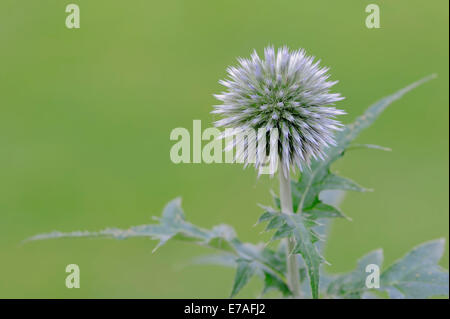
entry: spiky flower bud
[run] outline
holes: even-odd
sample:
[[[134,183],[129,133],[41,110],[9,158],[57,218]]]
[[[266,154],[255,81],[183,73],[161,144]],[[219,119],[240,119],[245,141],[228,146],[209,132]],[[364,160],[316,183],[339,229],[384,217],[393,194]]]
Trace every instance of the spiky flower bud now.
[[[275,128],[278,129],[278,152],[272,152],[279,158],[284,172],[288,174],[290,170],[296,166],[301,170],[310,164],[311,159],[324,158],[324,148],[335,143],[333,136],[335,130],[339,130],[342,124],[334,118],[346,112],[331,106],[336,102],[343,99],[339,93],[329,93],[329,89],[338,81],[328,81],[328,68],[321,68],[313,56],[307,56],[304,50],[291,51],[286,47],[278,49],[276,55],[273,47],[267,47],[264,51],[264,59],[260,58],[255,50],[250,59],[238,58],[238,67],[231,67],[227,68],[228,78],[219,82],[226,87],[226,91],[214,96],[224,104],[215,106],[213,113],[222,115],[222,119],[215,122],[216,127],[232,128],[244,130],[249,129],[263,129],[269,132]],[[264,138],[264,142],[269,147],[269,142]],[[258,161],[255,166],[262,165]]]

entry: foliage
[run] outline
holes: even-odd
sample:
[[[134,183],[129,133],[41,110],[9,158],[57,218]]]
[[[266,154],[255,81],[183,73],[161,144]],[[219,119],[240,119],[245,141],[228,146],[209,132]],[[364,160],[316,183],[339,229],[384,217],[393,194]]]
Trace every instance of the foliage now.
[[[366,265],[371,264],[382,265],[383,257],[382,250],[373,251],[360,259],[355,270],[346,274],[329,276],[320,267],[326,261],[321,252],[325,236],[324,226],[333,218],[346,218],[333,201],[325,200],[323,194],[330,191],[335,195],[342,191],[367,191],[367,189],[347,178],[336,175],[331,170],[331,165],[347,151],[357,147],[385,149],[374,145],[351,145],[352,141],[366,128],[370,126],[389,105],[409,91],[434,77],[429,76],[408,86],[370,106],[355,122],[346,126],[336,137],[336,145],[328,149],[326,159],[313,161],[309,169],[305,169],[298,180],[292,182],[292,195],[295,214],[291,216],[280,211],[279,197],[274,196],[275,207],[263,207],[264,211],[257,223],[268,223],[265,230],[273,232],[271,242],[292,236],[295,240],[294,250],[288,253],[298,255],[300,276],[305,297],[348,298],[373,298],[379,295],[366,287]],[[135,237],[147,237],[159,241],[155,250],[171,239],[187,241],[216,249],[220,253],[197,258],[195,263],[212,263],[236,268],[236,274],[230,297],[236,296],[255,274],[264,281],[263,294],[274,288],[287,298],[291,293],[286,282],[286,248],[283,240],[276,249],[270,249],[266,243],[254,244],[241,242],[232,227],[227,225],[218,225],[209,230],[198,227],[186,221],[180,199],[175,199],[166,206],[158,223],[132,227],[126,230],[111,228],[96,232],[79,231],[67,233],[55,232],[37,235],[28,240],[35,240],[66,237],[106,237],[120,239]],[[404,257],[382,271],[380,288],[378,292],[384,291],[392,298],[424,298],[441,295],[448,295],[448,273],[438,265],[444,250],[444,240],[440,239],[423,244],[415,248]]]

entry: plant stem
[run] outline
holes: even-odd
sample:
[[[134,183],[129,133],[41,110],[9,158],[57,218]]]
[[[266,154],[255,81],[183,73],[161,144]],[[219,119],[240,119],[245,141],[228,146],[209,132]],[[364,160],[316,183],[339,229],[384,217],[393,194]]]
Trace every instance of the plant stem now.
[[[286,240],[286,250],[287,275],[286,277],[288,286],[293,294],[294,298],[301,298],[302,296],[300,285],[300,281],[298,263],[296,254],[292,253],[295,245],[295,239],[289,236]],[[293,208],[291,191],[290,176],[286,177],[281,169],[279,172],[280,190],[280,200],[282,213],[293,214]]]

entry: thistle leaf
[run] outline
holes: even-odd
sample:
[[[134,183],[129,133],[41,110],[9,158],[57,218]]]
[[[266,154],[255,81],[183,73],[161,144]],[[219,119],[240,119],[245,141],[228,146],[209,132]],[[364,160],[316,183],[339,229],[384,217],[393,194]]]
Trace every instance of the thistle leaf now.
[[[186,221],[184,213],[181,207],[181,200],[177,198],[167,204],[163,211],[161,218],[157,219],[158,223],[131,227],[127,229],[109,228],[97,232],[77,231],[65,233],[61,232],[54,232],[33,236],[26,241],[30,241],[69,237],[102,237],[118,239],[125,239],[135,237],[144,237],[159,241],[153,251],[172,239],[190,242],[219,250],[224,254],[200,258],[196,262],[201,263],[220,264],[228,266],[237,265],[238,260],[248,262],[251,269],[247,269],[247,275],[257,273],[262,276],[269,276],[273,284],[270,288],[278,287],[283,294],[287,294],[286,289],[284,274],[286,269],[285,260],[279,257],[277,253],[261,244],[257,245],[241,242],[232,227],[228,225],[218,225],[209,230],[201,228]],[[233,289],[233,296],[247,283],[242,277]],[[245,266],[241,263],[241,268]]]
[[[350,146],[351,142],[358,137],[361,132],[372,124],[379,116],[390,104],[399,99],[405,94],[422,84],[436,77],[435,75],[430,75],[400,90],[395,93],[380,100],[369,107],[362,116],[358,117],[354,123],[345,126],[344,130],[338,133],[336,137],[336,146],[327,149],[325,159],[312,162],[310,168],[304,170],[298,182],[294,184],[293,196],[294,206],[296,210],[301,212],[307,208],[311,208],[320,202],[319,197],[320,192],[331,189],[353,190],[362,191],[366,190],[351,181],[343,178],[339,178],[330,171],[331,164],[341,157]],[[300,197],[297,196],[300,192]]]
[[[325,261],[314,244],[311,232],[304,224],[303,216],[297,215],[292,215],[282,214],[286,216],[286,223],[293,228],[293,235],[295,239],[295,247],[292,253],[301,254],[305,263],[309,276],[312,295],[314,299],[318,298],[319,282],[319,268],[321,263]]]
[[[327,149],[325,160],[312,161],[310,169],[305,169],[298,181],[292,181],[292,194],[294,210],[300,214],[284,214],[272,209],[267,210],[260,218],[258,222],[268,222],[267,230],[275,230],[272,240],[290,237],[295,238],[295,247],[290,253],[297,254],[301,265],[299,269],[302,279],[306,268],[310,281],[311,294],[314,299],[319,297],[319,276],[320,264],[326,261],[319,252],[317,241],[322,240],[323,228],[319,233],[315,228],[323,227],[315,220],[323,218],[345,217],[336,207],[321,199],[321,192],[332,190],[368,191],[349,179],[335,175],[330,170],[331,165],[349,149],[361,147],[380,148],[372,145],[349,145],[361,132],[372,124],[389,105],[409,91],[435,77],[432,75],[416,82],[375,103],[352,124],[348,125],[336,137],[336,146]],[[285,295],[291,294],[285,282],[286,258],[279,250],[274,251],[262,245],[257,245],[241,242],[232,227],[225,225],[218,225],[209,230],[194,225],[186,221],[184,213],[181,208],[181,199],[175,199],[167,204],[158,223],[131,227],[127,229],[109,228],[96,232],[78,231],[64,233],[56,231],[32,237],[27,241],[68,237],[103,237],[121,239],[136,237],[145,237],[159,241],[155,249],[172,239],[187,241],[217,249],[226,254],[209,258],[209,262],[236,266],[236,276],[230,296],[235,296],[249,281],[254,274],[264,277],[264,293],[271,289],[277,289]],[[382,286],[392,298],[423,298],[436,295],[448,295],[448,273],[436,264],[442,256],[444,243],[442,239],[421,245],[385,271],[381,276]],[[362,265],[371,260],[380,261],[380,253],[374,252],[361,259],[355,272],[335,277],[327,277],[331,282],[328,288],[329,293],[347,297],[363,297],[368,292],[362,284]],[[276,206],[279,207],[279,199],[275,197]]]
[[[310,228],[318,224],[316,222],[307,219],[301,215],[280,213],[281,212],[275,213],[270,208],[263,214],[267,214],[264,220],[269,220],[269,225],[272,221],[276,220],[277,225],[281,223],[277,228],[271,240],[276,240],[289,237],[293,237],[295,240],[295,246],[293,251],[289,252],[291,254],[300,254],[303,258],[310,280],[311,290],[313,298],[318,298],[319,278],[319,268],[324,259],[320,254],[317,248],[314,244],[321,237]],[[272,219],[267,219],[268,211],[272,211]]]
[[[233,250],[230,242],[236,235],[232,227],[227,225],[219,225],[210,230],[203,229],[185,221],[184,213],[181,207],[181,199],[178,198],[168,203],[164,209],[158,224],[149,224],[131,227],[127,229],[109,228],[99,231],[93,232],[83,231],[67,232],[69,233],[55,232],[36,235],[27,240],[28,241],[57,238],[72,237],[103,237],[119,239],[123,239],[135,237],[147,237],[154,240],[160,241],[153,250],[154,251],[163,245],[172,238],[185,241],[192,241],[198,244],[212,247],[227,251]]]
[[[340,210],[333,206],[324,203],[320,201],[318,203],[313,205],[312,207],[307,209],[302,212],[310,218],[330,218],[341,217],[345,217],[345,216]]]
[[[230,297],[233,298],[248,282],[255,273],[256,269],[255,265],[250,261],[239,259],[237,263],[237,268],[233,286],[232,291]]]
[[[331,173],[326,176],[322,182],[322,184],[321,188],[324,190],[339,190],[350,191],[365,192],[369,190],[367,189],[366,189],[350,179],[336,175],[332,173]]]
[[[273,276],[271,273],[265,272],[264,273],[264,287],[262,293],[262,295],[272,290],[277,290],[281,292],[283,296],[289,296],[291,293],[288,287],[284,281],[280,280],[277,276]]]
[[[344,154],[347,149],[351,148],[351,144],[365,128],[369,127],[389,105],[411,90],[435,77],[434,74],[418,81],[375,103],[367,109],[363,115],[357,118],[355,122],[346,126],[336,137],[336,146],[328,148],[324,160],[317,160],[312,162],[309,169],[305,169],[297,182],[291,181],[293,208],[300,216],[291,217],[284,223],[280,223],[279,217],[275,220],[267,214],[260,220],[270,220],[271,224],[269,229],[276,229],[272,240],[292,236],[296,239],[296,247],[294,252],[302,255],[310,278],[311,292],[314,299],[318,296],[319,278],[319,264],[325,261],[314,243],[322,238],[311,227],[305,224],[303,217],[310,219],[346,217],[337,207],[325,203],[320,199],[320,195],[323,191],[336,190],[365,192],[369,190],[348,179],[337,175],[331,172],[331,165]],[[281,203],[275,195],[275,204],[279,208]],[[380,148],[371,145],[361,147]]]
[[[355,298],[359,299],[363,296],[361,295],[366,291],[366,287],[365,283],[368,273],[366,273],[366,269],[367,265],[372,264],[378,265],[380,269],[383,262],[383,251],[379,249],[369,253],[360,259],[358,260],[356,269],[349,273],[337,276],[329,285],[327,289],[327,294],[331,296],[336,296],[344,298]]]
[[[442,257],[445,246],[445,239],[439,239],[422,244],[418,246],[383,272],[381,278],[381,288],[387,291],[391,298],[418,298],[422,299],[434,296],[448,296],[449,292],[449,273],[437,264]]]
[[[440,239],[421,244],[412,250],[401,259],[396,262],[381,273],[380,280],[380,290],[388,293],[390,298],[396,299],[405,298],[427,298],[435,296],[448,296],[449,292],[449,273],[437,264],[442,257],[444,251],[445,243],[445,239]],[[377,250],[368,254],[359,260],[357,268],[353,271],[349,273],[337,276],[329,285],[326,292],[327,295],[342,298],[358,298],[373,297],[372,292],[377,291],[374,289],[368,289],[364,283],[368,275],[365,271],[366,266],[370,264],[376,264],[381,268],[383,260],[383,255],[381,250]]]

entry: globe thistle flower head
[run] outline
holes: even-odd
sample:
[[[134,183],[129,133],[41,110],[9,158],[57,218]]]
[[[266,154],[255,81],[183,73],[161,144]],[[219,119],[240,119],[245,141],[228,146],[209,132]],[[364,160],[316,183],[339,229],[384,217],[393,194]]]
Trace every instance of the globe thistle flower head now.
[[[227,68],[228,78],[219,82],[226,88],[225,92],[214,96],[223,104],[214,106],[213,114],[219,114],[222,118],[214,123],[216,127],[232,128],[242,130],[251,129],[255,130],[262,129],[268,133],[274,129],[278,129],[277,152],[271,152],[272,156],[277,156],[286,177],[291,169],[297,167],[301,170],[310,164],[311,159],[324,159],[324,149],[330,145],[336,145],[333,136],[335,131],[341,129],[342,124],[334,118],[346,112],[333,107],[334,103],[344,98],[338,94],[329,92],[331,87],[338,82],[328,81],[328,68],[321,68],[313,56],[307,56],[304,50],[290,51],[286,46],[275,51],[273,47],[267,47],[264,51],[264,57],[260,58],[255,50],[250,59],[238,58],[239,66]],[[256,143],[265,143],[268,150],[270,146],[268,139],[261,140],[259,134]],[[254,164],[257,168],[263,164],[258,158]],[[244,158],[245,164],[249,164],[248,156]],[[238,146],[234,140],[232,147]]]

